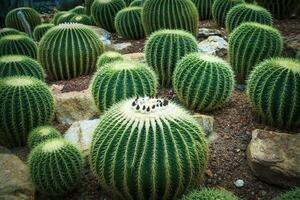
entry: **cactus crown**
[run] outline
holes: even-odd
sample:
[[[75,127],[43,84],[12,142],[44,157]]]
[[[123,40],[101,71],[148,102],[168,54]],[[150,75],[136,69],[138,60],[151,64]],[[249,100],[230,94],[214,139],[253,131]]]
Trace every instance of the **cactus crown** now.
[[[300,62],[298,62],[295,60],[288,58],[274,58],[271,62],[274,66],[279,67],[285,68],[292,71],[296,73],[300,73]]]
[[[3,81],[4,85],[10,86],[18,88],[19,87],[31,86],[32,85],[35,83],[32,78],[26,77],[10,77],[12,78],[4,79]]]
[[[19,55],[4,55],[6,56],[1,56],[0,59],[0,63],[4,63],[19,62],[23,61],[27,58],[25,56]]]
[[[42,150],[45,152],[55,152],[60,150],[67,145],[66,141],[59,138],[58,139],[54,139],[44,144]]]
[[[8,40],[21,40],[25,38],[26,40],[28,37],[24,35],[9,35],[2,37]]]

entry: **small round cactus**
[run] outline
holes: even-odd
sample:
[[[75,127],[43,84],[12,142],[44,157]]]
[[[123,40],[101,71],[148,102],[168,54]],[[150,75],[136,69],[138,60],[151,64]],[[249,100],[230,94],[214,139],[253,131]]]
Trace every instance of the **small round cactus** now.
[[[184,109],[177,105],[164,99],[146,98],[129,99],[121,102],[115,105],[105,113],[94,133],[90,151],[90,161],[92,170],[99,180],[101,187],[106,191],[122,199],[135,200],[158,199],[162,200],[173,199],[177,199],[186,189],[191,188],[197,185],[201,182],[205,169],[207,160],[207,142],[201,128],[188,112]]]
[[[127,6],[126,5],[124,1],[125,0],[94,0],[91,10],[92,15],[97,25],[98,26],[105,29],[110,32],[115,32],[115,28],[114,24],[115,18],[118,12]]]
[[[143,27],[141,18],[142,8],[140,7],[127,7],[129,8],[125,8],[118,12],[115,19],[115,24],[116,32],[121,36],[124,38],[133,39],[140,39],[145,37],[145,32]]]
[[[75,14],[81,15],[85,15],[86,14],[86,10],[85,7],[81,6],[76,6],[76,7],[70,10],[69,12],[71,12]]]
[[[299,188],[295,188],[291,190],[280,195],[273,200],[299,200],[300,198],[300,188],[298,187]]]
[[[0,40],[0,56],[7,55],[15,54],[16,55],[25,55],[30,57],[36,59],[37,55],[37,46],[35,42],[30,38],[24,35],[9,35],[2,37]]]
[[[241,24],[247,22],[255,22],[268,25],[271,26],[272,24],[272,17],[270,13],[264,8],[253,4],[241,4],[234,7],[229,11],[227,15],[225,25],[226,23],[226,29],[229,33],[231,32]]]
[[[70,21],[73,17],[78,16],[76,14],[69,12],[67,12],[63,14],[57,19],[57,24],[67,23],[70,22]]]
[[[131,2],[129,6],[130,7],[143,7],[143,0],[135,0]]]
[[[5,21],[6,27],[13,28],[23,32],[25,32],[22,22],[19,18],[18,15],[19,12],[23,13],[32,31],[37,25],[41,24],[41,17],[40,17],[38,12],[31,8],[27,7],[21,7],[12,10],[8,13],[5,19]]]
[[[214,2],[212,8],[212,15],[214,20],[217,24],[217,25],[221,27],[225,27],[225,23],[226,17],[231,8],[239,4],[245,3],[244,0],[214,0]]]
[[[288,128],[300,127],[300,106],[299,102],[300,96],[300,61],[286,58],[271,58],[257,65],[251,74],[248,81],[247,92],[254,112],[260,117],[262,121],[273,126]]]
[[[283,19],[288,18],[294,14],[297,10],[297,8],[300,8],[299,0],[256,0],[256,3],[264,7],[271,12],[273,17],[276,19]]]
[[[44,72],[42,67],[38,62],[31,58],[26,56],[18,55],[6,55],[8,56],[4,56],[0,57],[0,78],[3,78],[11,76],[29,76],[34,77],[43,81],[44,79]]]
[[[214,0],[192,0],[196,6],[198,10],[200,20],[204,20],[211,19],[212,17],[212,7]]]
[[[97,69],[99,69],[106,64],[111,63],[117,61],[123,61],[124,59],[122,55],[123,54],[121,54],[117,52],[109,51],[104,53],[98,58],[97,65]]]
[[[45,125],[46,126],[41,126],[36,128],[31,131],[28,137],[28,142],[27,142],[30,149],[32,149],[42,143],[56,138],[62,138],[62,136],[60,132],[58,130],[51,126]]]
[[[179,99],[184,105],[190,109],[200,111],[209,111],[214,109],[219,108],[225,104],[228,100],[233,90],[234,82],[234,77],[233,72],[230,66],[224,61],[222,59],[215,56],[196,53],[193,53],[186,56],[181,60],[177,64],[174,74],[173,84],[174,90],[176,94]]]
[[[29,156],[28,162],[31,178],[38,191],[46,194],[55,196],[58,195],[62,195],[70,191],[75,188],[79,181],[83,170],[83,165],[84,163],[83,158],[79,150],[72,144],[62,139],[53,139],[42,143],[33,149]]]
[[[15,29],[11,28],[2,28],[4,29],[0,29],[0,39],[5,36],[10,35],[17,35],[21,34],[21,32]]]
[[[51,93],[46,84],[35,78],[22,76],[9,77],[0,79],[0,145],[9,146],[7,147],[23,146],[26,144],[28,135],[31,130],[36,127],[49,123],[52,119],[54,115],[54,101]]]
[[[244,83],[254,66],[260,62],[271,57],[279,56],[281,54],[283,47],[283,41],[281,36],[279,32],[275,29],[269,26],[253,22],[247,22],[242,24],[234,30],[230,36],[229,41],[229,60],[232,67],[235,73],[238,83]]]
[[[34,40],[39,42],[42,37],[47,31],[55,26],[54,24],[48,23],[44,23],[46,24],[42,24],[37,26],[36,27],[33,32],[33,36]]]
[[[195,38],[189,33],[185,31],[177,30],[162,30],[156,32],[151,35],[146,43],[145,48],[145,55],[146,61],[150,67],[152,67],[158,76],[160,83],[161,87],[171,87],[172,83],[172,78],[174,70],[175,70],[176,64],[181,58],[190,53],[198,51],[197,42]]]
[[[197,8],[191,0],[176,0],[172,1],[166,0],[152,0],[150,1],[145,1],[143,6],[142,19],[146,34],[149,35],[153,32],[162,29],[176,29],[185,30],[193,34],[193,35],[197,35],[198,31],[198,24],[199,18]]]
[[[65,11],[61,11],[57,13],[56,13],[54,17],[53,18],[52,23],[56,25],[58,25],[58,19],[63,15],[69,12]]]
[[[41,40],[39,45],[38,60],[46,70],[47,73],[50,80],[64,80],[73,78],[81,75],[85,75],[89,74],[95,70],[96,66],[97,58],[102,54],[104,50],[104,46],[100,40],[96,33],[86,26],[81,24],[72,23],[70,24],[61,24],[53,28],[46,33]]]
[[[73,16],[75,17],[71,18],[70,22],[75,23],[77,23],[87,25],[92,25],[92,22],[89,16],[85,15],[76,15],[78,16]]]
[[[156,77],[154,73],[147,65],[135,62],[124,61],[122,62],[115,62],[109,63],[101,67],[101,70],[97,71],[92,81],[91,85],[91,89],[94,100],[97,107],[102,112],[116,103],[124,99],[129,98],[136,96],[152,96],[156,95],[157,87],[157,82]]]
[[[181,200],[239,200],[239,198],[235,196],[231,193],[225,190],[212,189],[208,189],[206,188],[199,191],[193,191],[187,195],[182,198]]]

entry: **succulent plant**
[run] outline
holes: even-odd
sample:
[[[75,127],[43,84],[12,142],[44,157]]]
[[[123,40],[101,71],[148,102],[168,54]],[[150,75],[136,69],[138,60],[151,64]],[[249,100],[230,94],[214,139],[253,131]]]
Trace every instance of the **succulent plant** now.
[[[221,27],[225,27],[225,23],[226,17],[231,8],[239,4],[245,3],[244,0],[214,0],[214,2],[212,8],[212,15],[214,20],[217,24],[217,25]]]
[[[176,0],[172,1],[166,0],[154,0],[148,1],[148,0],[144,2],[142,16],[143,25],[145,29],[146,34],[149,35],[153,32],[162,29],[176,29],[185,30],[193,34],[193,35],[197,35],[198,31],[198,24],[199,18],[197,8],[191,0]]]
[[[132,0],[124,0],[124,1],[126,5],[127,6],[128,6],[134,1]]]
[[[86,8],[83,6],[76,6],[76,7],[70,10],[69,12],[71,12],[75,14],[81,15],[85,15],[86,13]]]
[[[9,146],[7,147],[23,146],[26,144],[28,133],[34,128],[49,123],[52,119],[54,115],[54,102],[52,94],[45,83],[35,78],[23,76],[14,76],[0,79],[0,145]]]
[[[99,180],[101,187],[106,191],[123,199],[131,200],[162,199],[160,200],[175,199],[180,196],[188,188],[198,185],[202,178],[204,173],[207,160],[207,142],[201,128],[188,112],[184,109],[177,105],[164,99],[158,99],[145,97],[143,98],[129,99],[121,102],[115,105],[104,114],[99,124],[94,133],[90,151],[90,161],[92,170]]]
[[[247,91],[253,110],[260,118],[264,122],[273,126],[288,128],[300,127],[300,106],[299,102],[300,96],[300,61],[287,58],[271,58],[257,65],[251,74],[248,81]]]
[[[246,4],[240,4],[234,7],[229,11],[227,15],[225,25],[226,23],[226,28],[228,32],[231,32],[241,24],[245,22],[255,22],[272,26],[272,17],[270,13],[264,8],[253,4],[248,4],[244,3]]]
[[[74,23],[78,23],[86,25],[92,25],[92,22],[90,17],[86,15],[78,15],[74,16],[73,18],[71,18],[70,22]]]
[[[247,22],[242,24],[231,33],[229,40],[229,60],[232,67],[235,73],[238,83],[244,83],[254,66],[260,62],[271,57],[275,57],[280,55],[282,51],[283,45],[282,37],[278,31],[270,26],[257,23],[253,22]]]
[[[299,200],[300,198],[300,188],[298,187],[299,188],[295,188],[291,190],[280,195],[273,200]]]
[[[174,73],[173,80],[173,84],[174,90],[176,94],[179,99],[184,105],[190,109],[200,111],[209,111],[220,107],[224,105],[228,100],[233,90],[234,82],[234,75],[232,70],[230,66],[224,61],[216,56],[196,53],[191,53],[183,58],[178,62]]]
[[[77,6],[82,4],[83,2],[83,0],[55,0],[57,9],[60,10],[65,10],[63,11],[69,10]]]
[[[299,49],[296,55],[296,59],[300,61],[300,51]]]
[[[85,4],[86,12],[87,15],[91,15],[91,8],[94,1],[95,0],[85,0]]]
[[[102,70],[98,70],[95,75],[90,86],[95,103],[99,110],[102,112],[106,110],[114,104],[124,99],[130,98],[136,96],[152,96],[156,95],[157,87],[157,81],[156,77],[154,73],[147,65],[135,62],[123,61],[118,62],[114,62],[106,64],[100,68]]]
[[[99,57],[97,63],[97,69],[99,69],[106,64],[111,63],[117,61],[123,61],[124,59],[122,55],[123,54],[121,54],[117,52],[112,51],[108,51],[104,53],[100,56]]]
[[[45,23],[37,26],[36,27],[33,32],[33,37],[35,41],[40,41],[40,40],[45,33],[50,29],[54,27],[56,25],[49,23]]]
[[[199,191],[193,191],[182,198],[181,200],[239,200],[239,198],[235,196],[231,193],[225,190],[214,189],[210,189],[206,188]]]
[[[10,35],[16,35],[23,34],[21,32],[15,29],[11,28],[2,28],[4,29],[0,29],[0,39],[5,36]]]
[[[146,43],[145,48],[145,55],[146,61],[150,67],[152,67],[158,76],[160,83],[161,87],[171,87],[172,82],[172,78],[174,70],[175,70],[176,64],[181,58],[190,53],[198,51],[197,42],[195,38],[189,33],[185,31],[179,30],[162,30],[154,33],[150,36]]]
[[[133,39],[140,39],[145,37],[145,32],[142,24],[141,15],[142,11],[142,7],[127,7],[118,12],[115,19],[115,24],[116,32],[121,36],[124,38]]]
[[[129,7],[143,7],[144,0],[134,0],[130,3]]]
[[[102,54],[104,50],[104,46],[100,40],[96,33],[86,26],[81,24],[72,23],[70,24],[61,24],[53,28],[46,33],[40,42],[39,46],[38,55],[38,60],[46,70],[47,73],[50,80],[62,80],[69,79],[83,75],[89,74],[95,70],[96,66],[97,58]]]
[[[52,23],[56,25],[58,25],[58,19],[63,15],[69,12],[65,11],[59,11],[61,12],[57,12],[54,16],[52,20]]]
[[[212,7],[214,0],[192,0],[196,6],[198,10],[200,20],[204,20],[211,19],[212,17]]]
[[[70,22],[70,21],[73,17],[77,16],[76,14],[69,12],[65,12],[67,13],[63,13],[57,20],[57,24],[61,24]]]
[[[75,188],[79,181],[83,170],[83,165],[84,163],[83,158],[79,150],[72,144],[60,138],[48,140],[40,144],[33,149],[29,156],[28,163],[31,178],[38,191],[39,191],[48,195],[61,195],[71,191],[71,190]]]
[[[16,55],[25,55],[35,59],[37,56],[37,46],[34,41],[30,38],[24,35],[9,35],[2,37],[0,40],[0,56],[7,55],[15,54]]]
[[[28,137],[28,142],[27,142],[30,149],[32,149],[42,143],[56,138],[62,138],[62,136],[60,132],[58,130],[51,126],[47,125],[43,126],[41,126],[36,128],[31,131]]]
[[[105,29],[110,32],[115,32],[115,28],[114,24],[115,18],[118,12],[127,6],[126,5],[124,1],[125,0],[94,0],[94,2],[92,6],[91,11],[93,18],[98,26]]]

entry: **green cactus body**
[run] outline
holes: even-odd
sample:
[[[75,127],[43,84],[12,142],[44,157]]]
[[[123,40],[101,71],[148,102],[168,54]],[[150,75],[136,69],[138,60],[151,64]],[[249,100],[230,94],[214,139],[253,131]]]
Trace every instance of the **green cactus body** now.
[[[124,38],[133,39],[140,39],[145,37],[145,32],[143,27],[141,18],[142,8],[140,7],[127,7],[118,12],[115,19],[115,24],[116,32],[121,36]]]
[[[126,5],[127,6],[128,6],[134,1],[132,0],[124,0],[124,1]]]
[[[296,59],[300,61],[300,50],[298,50],[298,53],[296,55]]]
[[[212,8],[212,15],[214,20],[217,24],[217,25],[221,27],[225,27],[225,23],[226,17],[231,8],[239,4],[244,3],[244,0],[214,0],[214,2]]]
[[[181,58],[190,53],[198,51],[197,42],[195,38],[189,33],[184,31],[178,30],[162,30],[156,32],[151,35],[146,43],[145,48],[145,55],[146,61],[150,67],[152,67],[158,76],[160,83],[161,87],[171,87],[172,83],[172,78],[174,70],[175,70],[176,64]]]
[[[157,80],[155,74],[147,65],[135,62],[130,62],[124,61],[122,62],[115,62],[109,63],[101,67],[101,70],[97,71],[92,81],[91,85],[91,89],[92,93],[95,103],[101,112],[103,112],[114,104],[124,99],[130,98],[136,96],[152,96],[156,95],[157,89]]]
[[[26,144],[28,133],[34,128],[49,123],[52,119],[54,115],[54,101],[51,93],[46,84],[39,80],[31,77],[19,76],[21,77],[9,77],[0,79],[0,145],[9,146],[7,147],[23,146]]]
[[[56,13],[54,17],[53,18],[52,23],[56,25],[58,25],[58,19],[63,15],[69,12],[65,11],[61,11],[57,13]]]
[[[8,56],[4,56],[0,57],[0,78],[4,78],[10,76],[29,76],[34,77],[43,81],[44,81],[44,72],[42,67],[38,62],[31,58],[26,56],[18,55],[6,55]]]
[[[52,139],[58,138],[62,138],[62,136],[60,132],[58,130],[51,126],[45,125],[47,126],[41,126],[36,128],[31,131],[28,137],[28,141],[27,143],[30,149],[32,149],[42,143]]]
[[[76,14],[69,12],[62,14],[59,18],[58,17],[57,24],[61,24],[70,22],[70,21],[73,17],[77,16]]]
[[[13,55],[11,54],[20,55],[25,55],[30,57],[36,59],[37,55],[37,46],[35,42],[30,38],[24,35],[9,35],[2,37],[0,40],[0,56],[7,55]]]
[[[299,102],[300,96],[300,61],[286,58],[272,58],[261,63],[257,66],[255,68],[251,74],[248,81],[247,92],[254,112],[260,117],[262,121],[273,126],[288,128],[300,127],[300,106]]]
[[[279,32],[275,29],[269,26],[253,22],[247,22],[242,24],[231,33],[229,40],[229,60],[232,67],[235,73],[238,83],[244,83],[254,66],[260,62],[271,57],[279,56],[281,54],[283,47],[283,43],[282,38]]]
[[[69,12],[71,12],[75,14],[81,15],[85,15],[86,13],[86,8],[82,6],[76,6],[76,7],[70,10]]]
[[[272,17],[270,13],[264,8],[253,4],[241,4],[232,8],[228,13],[226,19],[226,29],[229,33],[231,32],[241,24],[245,22],[255,22],[267,25],[272,25]]]
[[[91,8],[94,1],[95,0],[85,0],[85,4],[86,12],[87,15],[91,15]]]
[[[206,189],[206,188],[199,191],[193,191],[187,195],[182,198],[181,200],[238,200],[240,199],[231,193],[225,190],[211,189]]]
[[[197,8],[191,0],[172,0],[174,1],[166,0],[148,0],[144,2],[142,15],[142,19],[146,34],[149,35],[153,32],[162,29],[176,29],[185,30],[193,34],[193,35],[197,35],[198,31],[198,24],[199,18]]]
[[[62,139],[53,139],[42,143],[33,149],[29,156],[28,163],[31,178],[38,191],[46,194],[55,196],[58,195],[62,195],[74,189],[80,180],[84,162],[81,154],[79,150],[72,144]]]
[[[61,24],[55,27],[50,30],[45,34],[40,42],[39,46],[38,55],[38,60],[46,70],[48,77],[52,80],[61,80],[70,79],[81,75],[85,75],[89,74],[95,70],[96,66],[97,58],[102,54],[104,50],[104,46],[100,40],[96,33],[86,26],[81,24],[76,24],[73,23],[69,24]]]
[[[275,200],[299,200],[300,198],[300,188],[298,187],[299,188],[295,188],[289,191],[282,194],[274,199]]]
[[[175,199],[180,196],[187,189],[200,184],[205,170],[207,159],[207,142],[201,128],[186,110],[175,104],[166,100],[149,98],[141,98],[125,100],[115,105],[105,113],[94,133],[90,151],[90,161],[92,170],[99,180],[101,187],[106,191],[123,199],[130,200],[138,200],[154,199],[167,200]]]
[[[33,30],[37,25],[41,24],[41,17],[40,17],[38,12],[31,8],[27,7],[20,7],[22,8],[17,8],[10,11],[7,15],[5,19],[5,21],[6,27],[13,28],[23,32],[25,32],[25,30],[20,19],[18,17],[17,13],[21,11],[24,15],[30,26],[31,30]]]
[[[117,52],[109,51],[104,53],[98,58],[97,65],[97,69],[99,69],[105,65],[106,64],[118,61],[122,61],[124,60],[123,56],[119,53]]]
[[[21,32],[15,29],[11,28],[2,28],[4,29],[0,29],[0,39],[5,36],[10,35],[17,35],[21,34]]]
[[[130,7],[143,7],[143,0],[135,0],[131,2],[129,6]]]
[[[198,10],[200,20],[204,20],[211,19],[212,17],[212,7],[214,0],[192,0],[196,6]]]
[[[86,25],[92,25],[92,22],[89,16],[85,15],[76,15],[78,16],[73,16],[75,17],[71,18],[70,22],[74,23],[78,23]]]
[[[36,27],[33,32],[33,37],[35,41],[40,41],[40,40],[45,33],[50,29],[54,27],[56,25],[49,23],[44,23],[46,24],[42,24],[37,26]]]
[[[97,25],[98,26],[105,29],[110,32],[115,32],[115,28],[114,24],[115,18],[118,12],[127,6],[123,0],[95,0],[92,6],[91,11],[93,17]]]
[[[173,84],[174,90],[176,94],[179,99],[184,105],[190,109],[200,111],[209,111],[220,107],[224,105],[228,100],[233,90],[234,82],[234,77],[233,72],[230,66],[224,61],[222,59],[215,56],[196,53],[193,53],[186,56],[181,60],[177,64],[174,74]]]

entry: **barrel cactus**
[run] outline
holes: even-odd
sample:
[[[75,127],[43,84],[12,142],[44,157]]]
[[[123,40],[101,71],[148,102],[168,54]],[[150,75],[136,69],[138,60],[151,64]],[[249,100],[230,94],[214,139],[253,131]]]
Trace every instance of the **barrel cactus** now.
[[[25,146],[29,132],[34,128],[48,123],[52,120],[54,113],[54,101],[51,93],[46,84],[36,78],[21,76],[17,76],[13,77],[9,77],[1,79],[0,80],[0,145],[11,147],[18,146]]]
[[[244,0],[214,0],[214,2],[212,8],[212,15],[214,20],[217,24],[217,25],[221,27],[225,27],[225,23],[226,17],[231,8],[232,8],[237,5],[243,3],[245,3]]]
[[[65,10],[63,11],[69,10],[77,6],[82,4],[83,2],[83,0],[55,0],[56,6],[58,10]]]
[[[81,154],[79,150],[72,144],[59,138],[48,140],[40,144],[33,149],[29,156],[28,162],[31,178],[38,191],[39,191],[48,195],[61,195],[66,193],[74,189],[80,180],[84,162]]]
[[[152,0],[150,1],[145,1],[143,6],[142,19],[146,34],[149,35],[153,32],[162,29],[176,29],[185,30],[193,34],[193,35],[197,35],[198,31],[198,24],[199,18],[197,8],[191,0],[175,0],[171,1],[167,0]]]
[[[151,35],[146,43],[145,48],[145,55],[146,61],[150,67],[152,67],[158,76],[160,83],[161,87],[171,87],[172,83],[172,79],[173,73],[175,69],[177,61],[178,61],[187,54],[198,51],[197,42],[195,38],[189,33],[185,31],[179,30],[162,30],[156,32]]]
[[[131,200],[135,200],[158,199],[162,200],[175,199],[180,196],[187,189],[199,184],[203,176],[207,160],[207,142],[201,128],[195,120],[181,107],[167,100],[144,97],[125,100],[115,105],[105,113],[94,133],[90,151],[90,161],[92,170],[99,180],[101,187],[106,191],[122,199]]]
[[[273,200],[299,200],[300,198],[300,188],[298,187],[299,188],[295,188],[280,195]]]
[[[256,64],[268,58],[277,56],[281,54],[283,46],[282,38],[279,32],[275,29],[269,26],[253,22],[247,22],[242,24],[231,33],[229,40],[229,60],[232,67],[235,73],[238,83],[244,83],[247,78],[249,74]]]
[[[91,85],[91,89],[94,100],[97,107],[102,112],[116,103],[124,99],[129,98],[136,96],[152,96],[156,95],[157,87],[157,82],[156,77],[154,73],[147,65],[135,62],[124,61],[116,62],[109,63],[101,67],[101,70],[97,71],[92,81]]]
[[[198,10],[200,20],[204,20],[211,19],[212,17],[212,7],[214,0],[192,0],[196,6]]]
[[[296,59],[300,61],[300,51],[299,49],[296,55]]]
[[[35,42],[30,38],[24,35],[9,35],[2,37],[0,40],[0,56],[7,55],[15,54],[18,55],[25,55],[35,59],[37,56],[37,46]]]
[[[88,27],[84,25],[71,23],[72,24],[61,24],[53,28],[46,33],[40,42],[38,52],[38,59],[41,64],[45,68],[48,75],[49,79],[54,80],[62,80],[69,79],[83,75],[91,74],[90,73],[95,70],[96,66],[97,58],[102,54],[104,50],[104,46],[95,32],[94,32]]]
[[[270,13],[264,8],[253,4],[241,4],[234,7],[229,11],[227,15],[225,25],[226,23],[226,28],[228,32],[231,32],[242,23],[247,22],[255,22],[272,26],[272,17]]]
[[[123,56],[119,53],[117,52],[109,51],[104,53],[98,58],[97,65],[97,69],[99,69],[106,64],[111,63],[117,61],[122,61],[124,60]]]
[[[61,12],[57,12],[54,16],[52,20],[52,23],[56,25],[58,25],[58,19],[63,15],[69,12],[65,11],[59,11]]]
[[[135,0],[131,2],[129,6],[132,7],[143,7],[143,0]]]
[[[57,24],[67,23],[70,22],[70,21],[73,17],[78,16],[76,14],[69,12],[67,12],[63,14],[57,19]]]
[[[60,132],[58,130],[51,126],[47,125],[43,126],[41,126],[36,128],[31,131],[28,137],[28,143],[27,141],[29,148],[31,148],[32,149],[42,143],[52,139],[58,138],[62,138],[62,136]]]
[[[98,27],[99,26],[105,29],[110,32],[115,32],[115,28],[114,24],[115,18],[118,12],[127,6],[126,5],[124,1],[125,0],[94,0],[91,10],[92,15]]]
[[[231,193],[225,190],[213,189],[209,189],[205,188],[200,191],[193,191],[187,195],[182,198],[181,200],[238,200],[240,199]]]
[[[21,32],[15,29],[11,28],[2,28],[4,29],[0,29],[0,39],[5,36],[10,35],[16,35],[21,34]]]
[[[46,23],[36,26],[36,28],[35,28],[33,33],[33,37],[35,41],[40,41],[40,40],[45,33],[50,29],[54,27],[56,25],[49,23]]]
[[[116,32],[121,36],[124,38],[133,39],[140,39],[145,37],[145,32],[143,27],[141,18],[142,8],[140,7],[127,7],[129,8],[125,8],[118,12],[115,19],[115,24]]]
[[[86,11],[85,7],[81,6],[76,6],[76,7],[70,10],[69,12],[71,12],[75,14],[82,15],[86,14]]]
[[[89,16],[85,15],[78,15],[74,16],[73,18],[71,18],[70,22],[74,23],[78,23],[86,25],[92,25],[92,22]]]
[[[94,1],[95,0],[85,0],[85,4],[86,12],[87,15],[91,15],[91,8]]]

